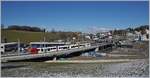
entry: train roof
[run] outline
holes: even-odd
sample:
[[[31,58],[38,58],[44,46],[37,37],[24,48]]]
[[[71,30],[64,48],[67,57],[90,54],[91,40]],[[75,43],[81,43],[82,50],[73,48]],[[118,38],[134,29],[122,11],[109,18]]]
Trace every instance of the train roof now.
[[[10,42],[8,43],[1,43],[1,45],[5,45],[14,44],[18,44],[18,42]]]
[[[30,44],[71,44],[68,42],[30,42]]]

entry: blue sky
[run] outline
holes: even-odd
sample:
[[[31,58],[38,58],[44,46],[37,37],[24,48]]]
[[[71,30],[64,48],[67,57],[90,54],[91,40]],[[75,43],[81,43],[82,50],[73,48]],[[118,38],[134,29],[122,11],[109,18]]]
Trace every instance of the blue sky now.
[[[94,1],[96,2],[91,1],[87,2],[88,1],[78,1],[74,2],[74,1],[69,2],[65,1],[16,1],[4,1],[6,2],[2,2],[1,8],[2,14],[1,13],[2,18],[1,22],[6,26],[11,25],[26,25],[42,27],[48,29],[46,30],[51,30],[53,27],[55,30],[74,31],[90,32],[99,30],[104,29],[118,29],[130,27],[136,27],[138,26],[147,24],[147,26],[149,22],[148,9],[148,1],[99,1]]]

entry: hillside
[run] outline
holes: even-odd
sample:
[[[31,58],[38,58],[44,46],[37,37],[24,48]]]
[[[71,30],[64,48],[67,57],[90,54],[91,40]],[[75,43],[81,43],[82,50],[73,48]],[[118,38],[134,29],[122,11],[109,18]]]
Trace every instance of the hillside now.
[[[20,39],[21,42],[30,43],[28,42],[35,41],[40,41],[44,39],[44,34],[46,38],[46,41],[52,41],[60,39],[71,39],[73,37],[77,37],[78,36],[77,33],[73,32],[44,32],[46,33],[42,32],[34,32],[26,31],[12,30],[1,30],[1,37],[3,41],[5,37],[8,43],[9,42],[17,41],[17,39]]]

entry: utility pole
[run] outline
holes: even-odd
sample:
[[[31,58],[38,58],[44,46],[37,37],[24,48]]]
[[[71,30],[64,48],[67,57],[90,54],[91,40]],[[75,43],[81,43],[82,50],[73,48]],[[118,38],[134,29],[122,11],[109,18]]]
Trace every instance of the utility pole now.
[[[44,37],[44,51],[46,54],[46,48],[45,39],[45,35]]]
[[[45,30],[44,33],[44,51],[46,54],[46,46],[45,42],[46,40],[45,35],[45,31],[47,30],[43,29]]]
[[[20,53],[20,39],[18,39],[18,56]]]

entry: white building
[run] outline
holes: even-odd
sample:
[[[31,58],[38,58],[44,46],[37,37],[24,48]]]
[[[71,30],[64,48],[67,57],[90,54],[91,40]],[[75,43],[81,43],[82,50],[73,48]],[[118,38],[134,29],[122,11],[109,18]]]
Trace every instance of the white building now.
[[[146,34],[141,34],[141,32],[135,31],[135,40],[149,41],[148,40],[150,39],[146,36],[149,35],[149,30],[148,29],[144,30],[146,31]]]

